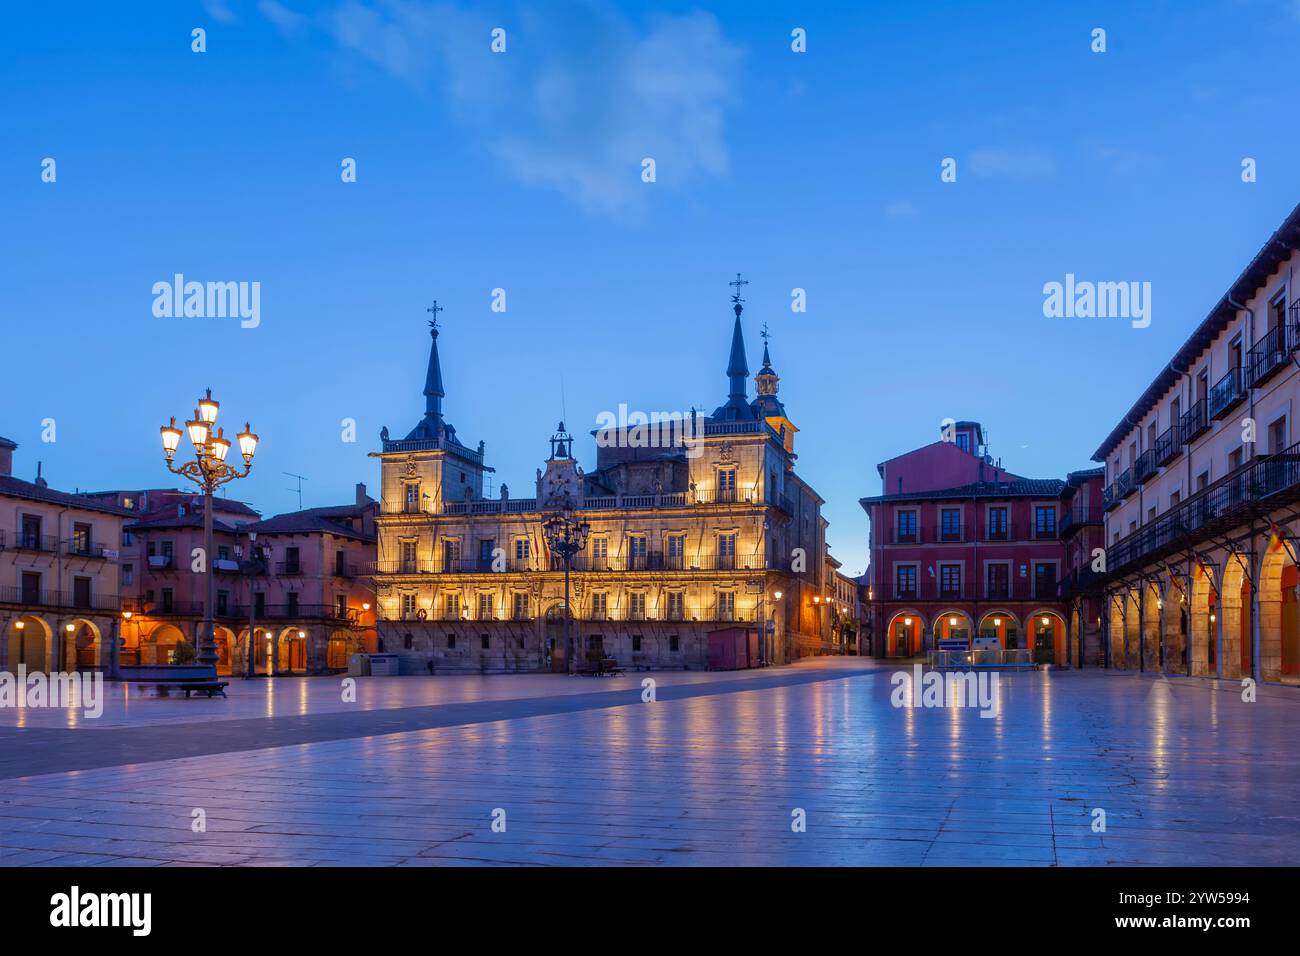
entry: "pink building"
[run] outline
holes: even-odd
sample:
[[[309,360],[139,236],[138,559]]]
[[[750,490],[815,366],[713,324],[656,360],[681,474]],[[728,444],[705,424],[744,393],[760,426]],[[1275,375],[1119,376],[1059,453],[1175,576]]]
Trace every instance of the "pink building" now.
[[[878,465],[884,493],[860,500],[871,519],[871,555],[868,612],[877,656],[913,656],[944,648],[970,647],[977,637],[1004,649],[1027,649],[1037,661],[1064,666],[1078,661],[1067,636],[1067,606],[1061,596],[1066,561],[1062,538],[1063,493],[1068,484],[1058,479],[1029,479],[1008,472],[987,455],[981,425],[975,422],[949,423],[940,440]]]
[[[246,671],[251,620],[255,674],[317,673],[344,669],[351,654],[374,645],[373,591],[363,573],[375,556],[374,502],[358,484],[355,502],[345,505],[304,510],[264,519],[244,502],[214,497],[212,566],[217,578],[215,617],[219,674],[242,674]],[[195,557],[203,545],[203,496],[172,489],[97,492],[85,497],[112,504],[138,517],[124,528],[121,560],[123,607],[121,664],[170,663],[181,640],[198,645],[204,620],[205,578]]]

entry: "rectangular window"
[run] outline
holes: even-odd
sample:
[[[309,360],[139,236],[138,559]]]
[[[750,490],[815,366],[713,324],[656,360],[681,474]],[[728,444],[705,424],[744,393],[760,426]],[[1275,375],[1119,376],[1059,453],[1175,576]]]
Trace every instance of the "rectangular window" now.
[[[670,652],[675,653],[679,652],[679,637],[676,635],[671,635],[669,639]]]
[[[122,584],[125,586],[130,586],[134,584],[133,564],[130,563],[122,565]]]
[[[728,591],[720,591],[718,594],[718,620],[723,621],[731,621],[735,619],[735,593]]]
[[[684,592],[680,591],[671,591],[667,593],[667,619],[677,621],[684,620]]]
[[[605,570],[608,566],[608,539],[604,537],[595,537],[590,540],[592,570]]]
[[[529,594],[517,592],[513,596],[513,615],[515,620],[525,620],[529,619]]]
[[[400,543],[401,553],[400,571],[403,573],[414,573],[417,568],[417,542],[413,541],[404,541]]]
[[[298,573],[301,567],[300,560],[300,549],[297,547],[287,547],[285,550],[285,556],[284,569],[285,573]]]
[[[481,634],[481,650],[490,650],[490,637],[486,634]]]
[[[220,616],[224,616],[228,614],[229,610],[229,592],[225,590],[218,590],[216,598],[216,614]]]
[[[404,490],[405,491],[403,505],[404,511],[408,513],[420,512],[420,503],[421,499],[420,486],[418,483],[406,483]]]
[[[941,514],[941,541],[961,541],[961,512],[957,509],[942,509]]]
[[[344,594],[336,594],[335,599],[335,614],[337,618],[342,619],[347,618],[348,614],[347,596]]]
[[[671,534],[666,537],[666,564],[669,569],[681,569],[684,565],[684,556],[686,535],[682,534]]]
[[[299,594],[295,591],[287,592],[287,612],[292,617],[297,617],[299,606]]]
[[[82,555],[89,555],[91,552],[91,525],[83,523],[75,523],[73,527],[72,547],[75,554]]]
[[[1046,563],[1035,563],[1034,568],[1035,599],[1054,599],[1056,595],[1056,574],[1055,565]]]
[[[913,565],[898,565],[895,570],[896,576],[896,599],[917,599],[917,567]]]
[[[460,559],[460,542],[458,538],[448,538],[443,540],[442,546],[443,550],[443,569],[444,573],[451,572],[459,569]]]
[[[90,608],[92,601],[92,581],[91,577],[78,576],[73,579],[73,606],[79,608]],[[222,597],[223,593],[228,600],[228,592],[218,592],[218,614],[226,614]]]
[[[446,635],[447,647],[449,649],[455,649],[456,643],[456,636],[450,633]]]
[[[417,609],[416,602],[416,594],[412,593],[403,593],[401,596],[401,615],[403,619],[415,618]]]
[[[161,598],[161,607],[163,612],[169,613],[174,609],[173,588],[162,588],[160,592]]]
[[[628,570],[647,570],[647,541],[644,534],[628,535],[627,542]]]
[[[480,593],[478,596],[478,603],[477,618],[481,620],[492,620],[494,616],[494,606],[493,595],[490,593]]]
[[[455,620],[459,618],[460,612],[460,596],[458,592],[446,592],[443,597],[444,619],[451,620]]]
[[[641,650],[641,635],[632,635],[632,651],[638,654]]]
[[[722,569],[734,569],[736,565],[736,535],[732,533],[725,533],[717,535],[718,561],[717,568]]]
[[[722,502],[733,502],[737,501],[736,488],[736,469],[719,469],[718,474],[718,492],[717,501]]]
[[[496,546],[495,539],[479,539],[478,571],[488,571],[492,570],[494,553]]]
[[[939,586],[941,599],[959,599],[961,595],[961,576],[962,566],[958,564],[940,564],[939,569]]]
[[[630,620],[645,620],[645,608],[646,596],[644,592],[631,592],[629,596],[629,614],[628,616]]]
[[[1035,510],[1035,537],[1040,538],[1056,538],[1056,508],[1052,506],[1037,506]]]
[[[989,564],[987,568],[987,598],[991,600],[1004,600],[1010,598],[1010,567],[1005,564]]]
[[[608,595],[604,592],[592,592],[592,599],[591,616],[593,620],[602,620],[606,619],[608,611]]]
[[[528,538],[524,537],[520,537],[515,540],[514,547],[514,557],[516,562],[522,565],[526,565],[530,558],[530,542]]]
[[[1008,511],[1007,507],[995,507],[989,509],[987,535],[989,541],[1004,541],[1009,539]]]
[[[897,522],[897,529],[895,537],[895,543],[917,543],[917,512],[913,510],[897,512],[896,518]]]

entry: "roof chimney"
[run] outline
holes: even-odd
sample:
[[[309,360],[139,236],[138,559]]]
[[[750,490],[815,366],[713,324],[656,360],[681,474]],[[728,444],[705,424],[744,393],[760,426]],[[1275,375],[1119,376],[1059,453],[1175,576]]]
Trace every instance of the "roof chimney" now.
[[[38,468],[36,477],[34,483],[39,487],[44,488],[48,487],[48,482],[42,477],[42,467],[43,463],[38,461]]]
[[[357,507],[364,507],[367,503],[369,499],[367,493],[365,483],[357,483],[355,487],[355,503]]]
[[[14,442],[4,437],[0,437],[0,475],[7,476],[12,476],[12,455],[17,446]]]

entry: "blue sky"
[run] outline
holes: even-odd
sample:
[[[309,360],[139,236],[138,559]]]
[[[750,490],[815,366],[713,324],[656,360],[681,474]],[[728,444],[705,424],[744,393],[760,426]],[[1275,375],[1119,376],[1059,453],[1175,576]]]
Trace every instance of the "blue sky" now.
[[[1292,2],[951,3],[707,4],[215,1],[134,4],[130,17],[93,3],[24,5],[10,10],[0,42],[0,358],[0,433],[21,443],[16,472],[30,479],[39,458],[56,488],[166,486],[156,428],[211,385],[229,425],[248,417],[265,440],[251,476],[234,491],[268,515],[297,507],[289,471],[305,475],[305,506],[349,500],[356,480],[376,488],[379,427],[404,434],[421,416],[428,303],[440,301],[446,415],[469,445],[484,439],[497,479],[526,497],[558,417],[585,435],[601,410],[713,408],[725,398],[731,276],[748,277],[746,331],[752,371],[761,357],[760,324],[767,321],[785,406],[798,427],[799,471],[826,497],[832,550],[853,573],[867,564],[867,523],[856,499],[880,491],[875,463],[934,439],[943,417],[983,421],[995,455],[1017,473],[1048,478],[1079,467],[1300,197],[1292,54],[1300,40],[1300,5]],[[1065,277],[1152,282],[1153,323],[1140,331],[1121,319],[1044,319],[1042,285]],[[261,326],[245,330],[233,319],[154,318],[151,286],[178,272],[197,280],[261,282]],[[507,53],[491,54],[489,30],[506,28]],[[358,182],[340,182],[342,158],[357,159]],[[640,182],[642,157],[656,157],[657,182]],[[792,288],[807,289],[808,312],[791,313]],[[944,157],[958,160],[957,183],[939,181]],[[207,29],[207,53],[191,53],[192,28]],[[792,28],[807,29],[807,53],[790,51]],[[341,419],[357,420],[358,442],[341,442]],[[1107,52],[1090,52],[1092,28],[1107,30]],[[1241,182],[1242,158],[1257,160],[1258,182]],[[43,158],[57,160],[57,182],[41,182]],[[508,312],[489,310],[496,287],[506,289]],[[44,418],[56,419],[57,441],[41,443]]]

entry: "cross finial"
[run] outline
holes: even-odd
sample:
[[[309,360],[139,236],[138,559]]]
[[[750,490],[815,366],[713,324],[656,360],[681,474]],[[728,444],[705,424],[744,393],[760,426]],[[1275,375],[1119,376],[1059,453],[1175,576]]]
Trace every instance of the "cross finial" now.
[[[426,312],[432,313],[433,317],[429,322],[430,328],[435,329],[438,327],[437,320],[438,313],[446,310],[438,305],[435,299],[432,306],[426,309]]]
[[[770,336],[768,329],[768,325],[766,321],[762,324],[762,329],[760,333],[761,338],[766,342],[769,340]]]
[[[739,271],[736,275],[736,279],[728,283],[731,286],[736,290],[732,297],[732,302],[738,304],[744,301],[740,294],[743,286],[748,285],[748,280],[743,280]]]

